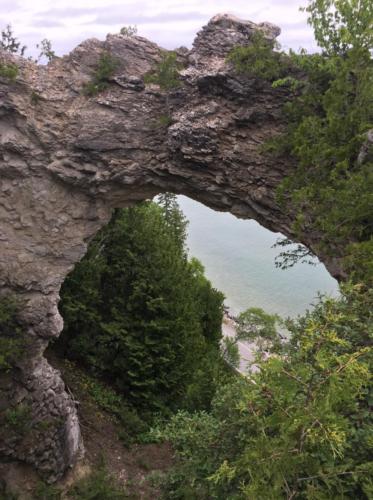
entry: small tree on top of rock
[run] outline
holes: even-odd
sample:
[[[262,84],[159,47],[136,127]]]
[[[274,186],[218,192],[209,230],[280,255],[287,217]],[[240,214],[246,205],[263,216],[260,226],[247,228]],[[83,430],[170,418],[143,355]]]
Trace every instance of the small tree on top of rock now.
[[[135,24],[134,26],[128,25],[129,26],[125,26],[120,29],[120,34],[126,36],[131,37],[136,35],[138,31],[137,27]]]
[[[1,31],[0,48],[6,51],[24,56],[25,51],[27,47],[21,44],[15,36],[14,36],[12,28],[10,24],[9,24]]]

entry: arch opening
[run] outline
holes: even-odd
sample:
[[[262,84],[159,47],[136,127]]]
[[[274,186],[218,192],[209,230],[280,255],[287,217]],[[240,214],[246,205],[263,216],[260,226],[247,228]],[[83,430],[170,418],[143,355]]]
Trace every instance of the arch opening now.
[[[226,303],[232,307],[230,312],[234,315],[249,307],[261,307],[271,313],[280,313],[284,316],[293,316],[304,311],[316,296],[318,286],[321,292],[337,291],[336,282],[330,277],[325,269],[321,269],[310,290],[309,279],[317,268],[307,266],[286,279],[289,271],[276,270],[274,263],[274,255],[278,250],[270,248],[278,235],[273,235],[267,230],[249,221],[243,221],[224,213],[215,212],[190,199],[177,197],[179,202],[189,222],[187,245],[189,249],[189,257],[199,257],[208,270],[208,276],[212,281],[213,285],[223,289],[227,295],[224,283],[228,280],[228,290],[233,292],[233,298]],[[82,356],[80,351],[85,349],[84,344],[87,340],[87,335],[82,344],[77,343],[67,356],[79,361],[89,365],[89,357]],[[278,275],[267,282],[269,268]],[[106,382],[114,386],[116,381],[106,374]],[[277,277],[286,278],[283,282],[276,286]],[[98,253],[93,257],[96,259],[103,246],[97,246]],[[293,295],[287,300],[283,300],[290,291]],[[241,288],[249,278],[249,287]],[[262,288],[256,295],[249,292],[258,292],[257,283]],[[236,270],[228,268],[231,263],[236,266]],[[300,280],[306,268],[309,273]],[[216,282],[220,280],[224,286],[219,287]],[[239,286],[235,287],[236,279],[240,280]],[[110,363],[114,363],[114,356],[110,356]],[[205,246],[204,257],[200,254]],[[101,350],[98,343],[94,349]],[[305,296],[303,301],[300,296],[303,292]],[[102,237],[103,245],[105,244],[105,236]],[[101,371],[96,367],[96,375]],[[64,341],[64,332],[60,340]],[[224,243],[229,237],[229,244]],[[103,342],[111,342],[105,338]],[[284,281],[287,287],[284,291]],[[326,285],[331,288],[326,291]],[[92,336],[95,328],[92,326]],[[244,296],[239,297],[240,291]],[[127,385],[125,391],[129,391]],[[144,253],[143,258],[147,258]]]

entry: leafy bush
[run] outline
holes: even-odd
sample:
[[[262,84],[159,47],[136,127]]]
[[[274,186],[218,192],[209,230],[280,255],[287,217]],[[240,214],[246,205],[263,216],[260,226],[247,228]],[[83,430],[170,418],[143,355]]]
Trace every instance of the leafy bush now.
[[[79,500],[120,500],[129,498],[127,494],[115,484],[114,480],[108,473],[105,467],[101,466],[98,470],[92,473],[87,477],[82,479],[71,488],[68,493],[68,498]]]
[[[55,52],[52,48],[52,44],[50,40],[48,39],[42,39],[40,43],[36,45],[36,48],[40,50],[40,52],[36,61],[37,62],[39,62],[44,56],[48,62],[51,62],[56,56]]]
[[[19,70],[17,65],[13,64],[0,63],[0,77],[2,77],[12,81],[15,81],[18,75]]]
[[[304,51],[299,54],[290,54],[291,64],[302,77],[298,82],[297,96],[284,107],[288,125],[287,133],[277,141],[277,154],[291,154],[297,161],[297,167],[294,173],[284,181],[278,197],[285,210],[298,211],[293,228],[299,239],[310,230],[321,235],[314,249],[334,257],[345,257],[345,269],[356,282],[373,283],[373,268],[371,264],[373,252],[373,207],[372,203],[373,181],[373,163],[369,155],[363,160],[358,156],[369,130],[373,128],[373,66],[371,54],[373,43],[371,24],[373,9],[371,1],[351,2],[347,0],[325,1],[310,1],[306,10],[309,14],[309,23],[313,26],[317,42],[323,50],[322,54],[307,55]],[[292,250],[282,254],[289,261],[302,260],[305,256]]]
[[[372,394],[370,371],[373,359],[371,344],[373,336],[373,291],[355,287],[346,290],[340,300],[325,299],[318,304],[314,311],[295,321],[289,321],[290,340],[278,346],[269,359],[258,358],[259,372],[222,387],[213,402],[211,414],[204,412],[192,414],[180,411],[165,427],[152,429],[151,433],[154,440],[170,440],[176,450],[179,459],[175,469],[165,482],[165,498],[206,498],[227,499],[266,498],[270,499],[293,498],[308,499],[352,498],[371,499],[373,494],[372,429],[373,418],[369,410]]]
[[[108,88],[110,81],[118,67],[119,61],[112,56],[108,52],[104,52],[104,53],[100,55],[97,68],[90,82],[84,85],[83,89],[83,93],[88,96],[93,96],[103,91]]]
[[[136,24],[135,26],[128,25],[130,26],[125,26],[120,29],[120,34],[126,36],[131,37],[136,35],[138,31]]]
[[[2,419],[4,426],[13,431],[19,434],[24,434],[28,430],[31,425],[31,409],[26,403],[20,403],[16,407],[7,409],[4,413]]]
[[[172,124],[172,118],[170,115],[166,114],[162,115],[160,115],[158,119],[158,123],[160,127],[164,127],[166,128]]]
[[[227,60],[230,61],[238,72],[272,81],[277,79],[286,73],[286,67],[284,63],[285,55],[277,52],[273,49],[278,48],[275,41],[268,40],[261,32],[257,31],[253,34],[250,46],[238,46],[232,49],[229,54]]]
[[[61,489],[52,485],[49,485],[41,481],[37,484],[37,485],[33,492],[34,498],[38,500],[61,500],[62,496],[62,494]]]
[[[182,66],[177,60],[177,56],[176,52],[170,51],[163,51],[161,55],[161,60],[156,66],[154,70],[145,75],[144,79],[145,83],[153,83],[159,85],[162,90],[168,91],[181,85],[179,77],[179,72]]]

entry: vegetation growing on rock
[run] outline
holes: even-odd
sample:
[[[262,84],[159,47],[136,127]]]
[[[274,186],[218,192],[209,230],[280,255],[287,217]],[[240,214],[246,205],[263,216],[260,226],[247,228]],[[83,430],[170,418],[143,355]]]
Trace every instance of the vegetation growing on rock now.
[[[93,96],[103,91],[108,88],[110,81],[114,74],[118,66],[118,62],[109,52],[105,52],[100,55],[97,67],[92,77],[91,81],[85,84],[83,88],[83,93],[88,96]]]
[[[274,50],[280,48],[275,40],[268,40],[261,32],[257,31],[252,36],[250,46],[238,46],[232,49],[229,54],[227,60],[231,62],[237,71],[250,75],[257,78],[258,77],[272,81],[277,79],[286,74],[286,68],[284,64],[284,54]]]
[[[0,77],[6,78],[7,79],[11,81],[14,81],[18,75],[19,70],[18,69],[17,65],[13,64],[10,64],[2,62],[1,64],[0,62]]]
[[[17,317],[19,310],[19,303],[12,297],[6,296],[1,298],[0,299],[0,373],[8,371],[12,368],[17,360],[19,360],[21,354],[24,348],[24,343],[23,332]]]
[[[149,72],[144,78],[145,83],[153,83],[158,85],[162,90],[169,91],[180,86],[181,84],[179,77],[179,72],[182,66],[177,59],[177,53],[173,51],[164,51],[161,55],[161,60],[156,66],[153,71]]]
[[[18,54],[23,56],[25,52],[27,47],[21,44],[15,36],[14,36],[12,28],[9,23],[5,28],[1,30],[0,48],[8,52]]]
[[[129,26],[125,26],[120,29],[120,33],[121,35],[131,37],[137,35],[138,30],[136,25],[127,25]]]

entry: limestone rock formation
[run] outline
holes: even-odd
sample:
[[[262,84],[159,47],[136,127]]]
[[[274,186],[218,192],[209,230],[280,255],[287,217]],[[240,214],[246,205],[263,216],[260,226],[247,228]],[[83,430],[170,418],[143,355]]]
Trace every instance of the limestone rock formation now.
[[[0,295],[17,295],[22,304],[19,320],[26,334],[23,352],[11,373],[0,374],[0,411],[3,416],[22,405],[29,410],[33,429],[26,434],[12,432],[0,434],[0,456],[31,463],[50,481],[58,479],[77,457],[82,446],[75,403],[65,389],[59,373],[48,365],[42,355],[49,341],[61,333],[63,322],[58,310],[59,290],[66,275],[84,254],[90,239],[110,218],[113,208],[127,206],[166,191],[185,194],[217,210],[228,211],[242,218],[253,218],[266,227],[291,236],[291,216],[282,212],[275,201],[275,189],[285,176],[291,174],[292,165],[288,158],[275,161],[261,152],[262,142],[281,131],[283,124],[282,106],[289,96],[286,89],[273,89],[268,82],[235,74],[225,58],[232,46],[250,44],[254,30],[261,30],[267,38],[275,38],[281,30],[267,23],[259,25],[226,15],[217,15],[199,32],[191,51],[181,49],[176,52],[184,68],[181,72],[182,85],[166,93],[155,84],[144,84],[144,77],[161,58],[161,48],[140,36],[108,35],[105,41],[88,39],[68,55],[43,66],[6,53],[0,53],[0,61],[17,64],[19,72],[15,82],[0,76]],[[103,52],[110,53],[119,63],[107,89],[91,98],[83,94],[82,89],[91,80]],[[337,263],[325,260],[332,274],[338,275]],[[306,242],[311,248],[316,236],[310,234]],[[167,127],[162,118],[167,113]]]

